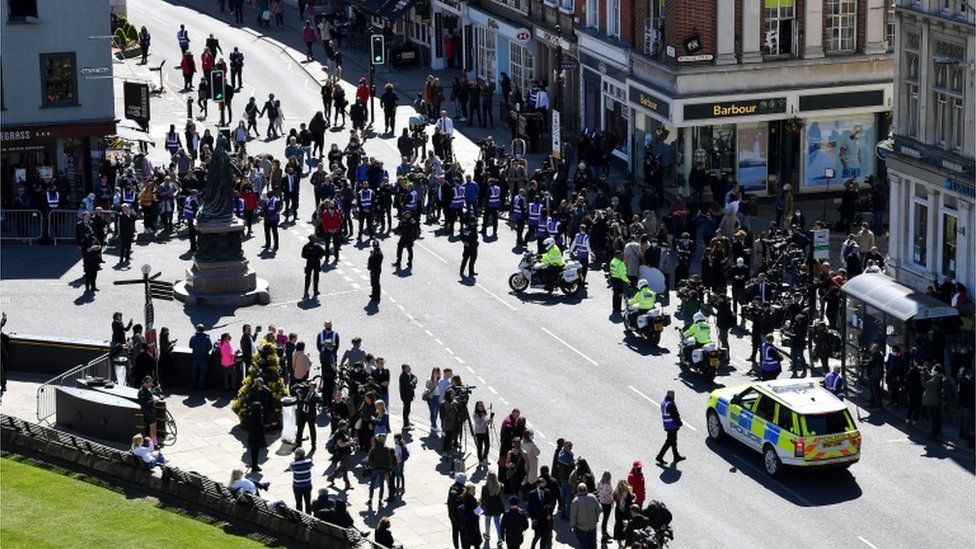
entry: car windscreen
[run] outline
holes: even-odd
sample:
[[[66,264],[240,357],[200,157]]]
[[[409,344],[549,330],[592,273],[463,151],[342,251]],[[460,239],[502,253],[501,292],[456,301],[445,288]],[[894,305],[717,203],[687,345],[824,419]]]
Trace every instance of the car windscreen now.
[[[806,429],[804,434],[810,436],[841,434],[847,432],[850,428],[849,414],[847,410],[838,411],[822,414],[813,414],[804,416]]]

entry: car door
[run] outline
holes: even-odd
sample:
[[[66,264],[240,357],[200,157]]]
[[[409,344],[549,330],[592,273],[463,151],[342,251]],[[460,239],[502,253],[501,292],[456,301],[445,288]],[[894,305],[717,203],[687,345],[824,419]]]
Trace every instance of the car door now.
[[[775,424],[776,412],[778,404],[772,398],[762,393],[754,404],[753,411],[753,420],[751,426],[751,432],[750,442],[756,450],[760,450],[765,442],[770,441],[775,447],[778,443],[778,440],[780,428]]]
[[[752,439],[756,436],[752,434],[752,424],[754,417],[753,408],[760,395],[754,388],[750,387],[737,395],[731,400],[729,409],[728,420],[729,425],[727,431],[732,437],[752,448],[758,449],[758,444]]]

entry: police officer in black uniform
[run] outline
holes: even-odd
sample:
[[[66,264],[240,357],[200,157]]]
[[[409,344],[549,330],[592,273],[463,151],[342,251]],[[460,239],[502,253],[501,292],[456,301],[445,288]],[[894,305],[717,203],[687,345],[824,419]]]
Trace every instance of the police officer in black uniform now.
[[[305,298],[309,298],[309,290],[310,282],[313,282],[314,295],[319,296],[319,279],[322,260],[325,255],[325,249],[319,244],[318,244],[314,235],[308,235],[308,242],[303,248],[301,253],[302,257],[306,261],[305,268],[304,293]]]
[[[401,268],[402,255],[405,248],[407,250],[408,258],[407,270],[412,269],[412,263],[414,255],[413,250],[414,242],[418,232],[418,224],[409,211],[405,211],[401,216],[399,224],[395,231],[399,235],[399,239],[397,245],[397,257],[396,262],[392,264],[400,271]]]
[[[376,240],[372,240],[372,248],[368,260],[367,268],[370,274],[371,292],[370,297],[371,301],[379,301],[381,292],[380,283],[380,277],[382,269],[383,254],[380,248],[380,243]]]
[[[461,229],[461,240],[463,244],[463,252],[461,265],[459,271],[459,276],[465,279],[465,268],[467,265],[468,271],[467,278],[472,278],[477,274],[474,270],[478,252],[479,238],[477,223],[474,219],[470,219]]]

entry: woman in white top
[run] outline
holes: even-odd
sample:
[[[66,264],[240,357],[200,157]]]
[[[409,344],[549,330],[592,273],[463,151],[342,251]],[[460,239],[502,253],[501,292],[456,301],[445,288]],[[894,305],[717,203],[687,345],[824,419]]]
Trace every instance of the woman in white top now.
[[[427,402],[429,409],[429,414],[431,429],[436,431],[440,400],[440,396],[438,393],[438,387],[441,377],[441,371],[439,367],[434,367],[431,372],[431,376],[426,382],[424,391],[421,398]]]
[[[525,482],[531,486],[534,485],[535,481],[538,476],[539,468],[539,457],[541,453],[540,449],[534,442],[534,433],[531,429],[527,429],[523,432],[521,444],[521,449],[526,461],[527,472]]]
[[[144,438],[143,434],[135,434],[132,439],[131,452],[145,463],[149,467],[162,466],[166,461],[164,457],[160,451],[156,450],[152,440]]]
[[[230,490],[236,494],[241,492],[250,494],[255,496],[259,495],[258,488],[253,481],[245,477],[243,469],[234,469],[232,472],[229,487]]]
[[[602,540],[602,544],[609,544],[610,536],[607,530],[607,525],[611,512],[614,499],[614,488],[612,484],[612,479],[610,471],[605,471],[602,476],[597,486],[597,497],[602,509],[602,524],[601,528]]]

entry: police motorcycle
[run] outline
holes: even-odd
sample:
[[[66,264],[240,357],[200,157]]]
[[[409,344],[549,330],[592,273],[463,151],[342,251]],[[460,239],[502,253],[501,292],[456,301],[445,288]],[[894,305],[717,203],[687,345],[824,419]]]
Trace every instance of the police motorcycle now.
[[[509,277],[508,283],[510,288],[517,293],[521,293],[532,287],[543,287],[547,292],[551,292],[558,287],[567,296],[575,295],[583,289],[584,285],[580,275],[582,267],[580,262],[571,258],[567,252],[563,252],[564,264],[561,270],[552,269],[545,266],[539,262],[537,254],[527,250],[523,255],[518,265],[518,270]]]
[[[671,317],[664,310],[660,302],[656,302],[651,310],[640,311],[639,304],[627,305],[628,313],[625,318],[625,328],[647,339],[649,343],[655,347],[659,345],[664,327],[671,325]],[[642,289],[649,284],[646,279],[641,279],[638,283],[638,287]]]
[[[708,343],[698,347],[694,337],[685,337],[681,329],[676,327],[681,337],[679,347],[679,365],[683,371],[691,370],[699,374],[708,382],[714,381],[718,368],[729,364],[729,350],[721,347],[714,340]],[[693,315],[696,323],[705,320],[705,316],[700,312]]]

